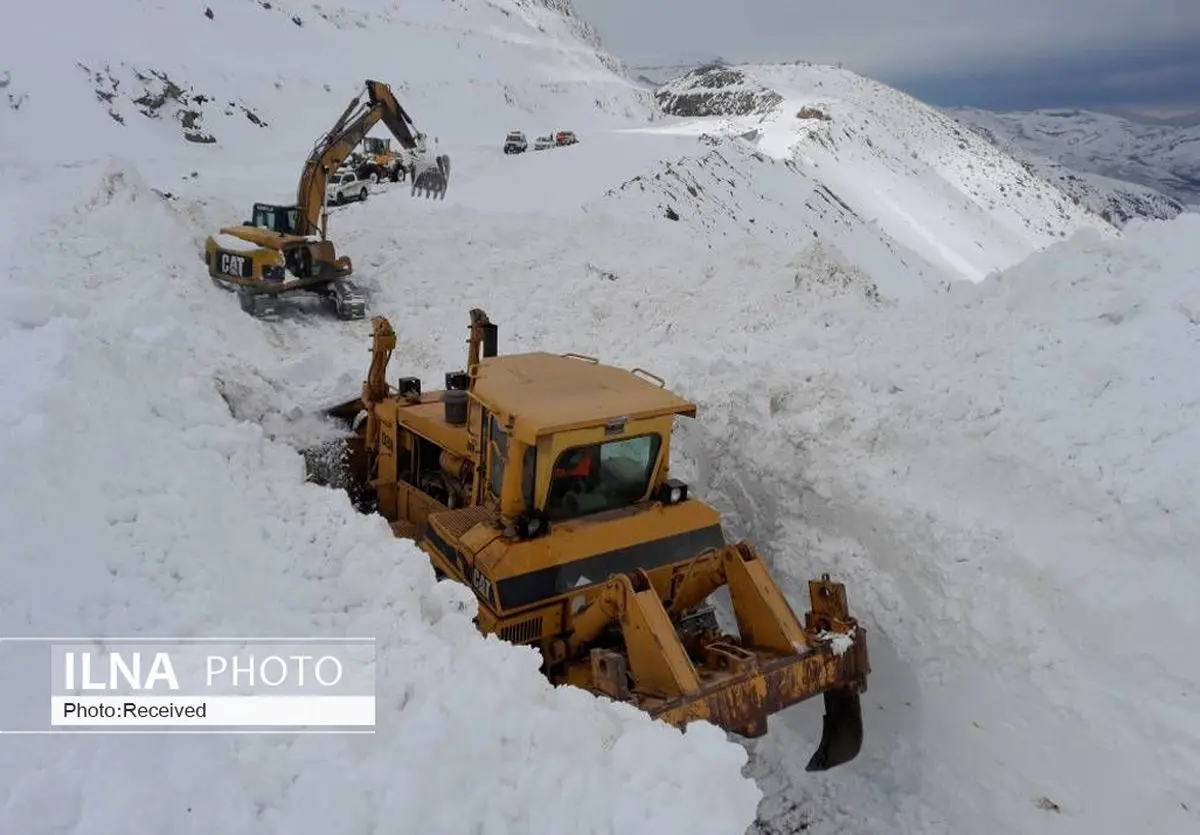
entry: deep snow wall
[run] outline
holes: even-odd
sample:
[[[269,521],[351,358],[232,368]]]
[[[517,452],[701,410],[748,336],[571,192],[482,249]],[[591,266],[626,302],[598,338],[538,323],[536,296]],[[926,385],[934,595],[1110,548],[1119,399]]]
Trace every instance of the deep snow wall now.
[[[1133,223],[1121,242],[1088,236],[1056,246],[977,286],[959,285],[918,307],[871,305],[863,293],[841,292],[821,301],[806,297],[804,323],[788,326],[781,274],[779,303],[761,306],[761,343],[718,357],[697,356],[672,374],[703,381],[702,421],[687,429],[693,463],[678,472],[729,512],[730,528],[761,543],[794,600],[808,577],[827,570],[846,580],[853,609],[869,625],[873,670],[865,703],[867,739],[862,757],[836,776],[800,772],[794,751],[813,741],[796,713],[754,746],[756,778],[771,797],[766,833],[787,822],[808,832],[1112,832],[1133,828],[1182,834],[1194,830],[1200,791],[1200,681],[1193,666],[1181,663],[1200,636],[1194,600],[1200,589],[1195,553],[1200,520],[1195,507],[1198,402],[1191,370],[1198,347],[1199,216],[1185,215],[1168,224]]]

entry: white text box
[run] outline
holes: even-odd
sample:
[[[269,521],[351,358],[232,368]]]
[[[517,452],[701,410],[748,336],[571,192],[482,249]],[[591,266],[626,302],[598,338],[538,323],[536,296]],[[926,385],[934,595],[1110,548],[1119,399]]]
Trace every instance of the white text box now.
[[[236,727],[373,727],[375,723],[375,697],[365,696],[223,696],[204,697],[88,696],[70,697],[56,696],[51,698],[51,726],[103,726],[136,727],[140,726],[199,727],[223,726]]]

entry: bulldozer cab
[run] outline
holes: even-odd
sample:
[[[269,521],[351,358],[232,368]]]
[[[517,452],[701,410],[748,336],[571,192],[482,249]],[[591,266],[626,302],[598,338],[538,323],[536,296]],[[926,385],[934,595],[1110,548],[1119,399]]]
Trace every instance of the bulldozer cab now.
[[[294,235],[299,223],[299,214],[297,205],[283,206],[261,203],[255,203],[253,207],[252,218],[246,225],[267,229],[283,235]]]
[[[600,364],[591,359],[540,353],[489,358],[478,365],[472,387],[473,425],[482,427],[486,440],[487,494],[498,504],[501,516],[512,522],[535,519],[545,523],[585,522],[642,506],[657,499],[667,474],[670,439],[675,415],[694,416],[695,405],[665,389],[656,378]]]

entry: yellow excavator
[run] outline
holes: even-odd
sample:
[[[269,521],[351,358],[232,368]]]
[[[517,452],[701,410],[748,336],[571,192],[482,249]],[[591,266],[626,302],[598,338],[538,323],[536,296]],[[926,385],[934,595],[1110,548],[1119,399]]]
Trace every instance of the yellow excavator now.
[[[766,733],[768,716],[821,693],[825,701],[824,733],[807,769],[830,769],[859,755],[863,733],[860,699],[870,673],[865,631],[850,614],[845,587],[826,575],[809,582],[810,610],[799,620],[758,552],[749,542],[727,543],[717,510],[691,495],[685,482],[670,476],[671,433],[676,416],[695,417],[696,405],[668,391],[663,381],[642,369],[623,370],[580,355],[537,352],[499,356],[496,325],[479,309],[472,310],[466,369],[445,374],[445,390],[423,392],[420,378],[400,377],[393,389],[386,376],[397,335],[384,317],[373,317],[371,363],[360,395],[325,411],[345,426],[345,437],[303,452],[311,482],[346,490],[359,511],[383,515],[397,537],[412,540],[427,554],[439,578],[450,578],[474,590],[479,631],[539,650],[549,680],[629,703],[676,727],[701,719],[749,739]],[[729,593],[738,634],[723,634],[708,598],[724,587]]]
[[[353,99],[332,127],[318,139],[307,158],[299,181],[296,205],[254,204],[251,218],[238,226],[224,227],[206,240],[204,259],[214,282],[238,291],[242,309],[256,317],[275,312],[281,295],[298,291],[314,292],[332,299],[340,319],[359,319],[365,317],[365,298],[349,279],[353,266],[348,256],[338,256],[327,236],[326,193],[327,182],[381,119],[406,150],[423,151],[423,138],[386,83],[366,80],[366,102],[361,92]],[[444,198],[450,174],[450,159],[440,154],[430,161],[426,158],[414,159],[411,195]]]

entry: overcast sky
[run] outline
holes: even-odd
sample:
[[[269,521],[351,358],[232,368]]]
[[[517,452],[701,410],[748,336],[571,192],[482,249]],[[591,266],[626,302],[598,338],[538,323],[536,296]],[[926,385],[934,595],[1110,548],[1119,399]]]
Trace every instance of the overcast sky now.
[[[807,0],[572,0],[580,15],[598,29],[607,49],[632,65],[649,65],[723,57],[730,62],[802,60],[836,63],[906,90],[936,105],[977,105],[990,108],[1140,106],[1146,109],[1200,108],[1200,0]]]

